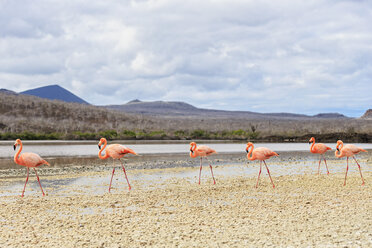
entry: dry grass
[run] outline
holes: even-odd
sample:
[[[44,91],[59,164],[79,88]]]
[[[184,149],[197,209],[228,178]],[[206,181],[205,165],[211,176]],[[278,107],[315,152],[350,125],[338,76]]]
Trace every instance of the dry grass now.
[[[283,118],[261,119],[253,118],[191,117],[184,116],[180,117],[153,117],[136,114],[125,113],[107,109],[102,107],[73,103],[67,103],[59,101],[53,101],[30,96],[0,93],[0,133],[9,133],[18,134],[23,132],[44,133],[56,133],[61,134],[56,138],[69,139],[79,138],[79,135],[73,135],[74,132],[93,133],[90,137],[94,139],[103,131],[112,130],[119,134],[119,138],[129,138],[123,134],[124,129],[137,132],[132,138],[158,139],[165,138],[198,138],[213,139],[217,138],[234,139],[242,139],[273,136],[286,138],[291,137],[300,137],[307,134],[320,136],[328,134],[339,137],[344,137],[351,140],[355,136],[357,141],[371,142],[372,136],[372,120],[347,118],[335,119],[313,118]],[[204,133],[198,137],[194,131],[202,130]],[[231,132],[242,130],[244,134],[234,133]]]

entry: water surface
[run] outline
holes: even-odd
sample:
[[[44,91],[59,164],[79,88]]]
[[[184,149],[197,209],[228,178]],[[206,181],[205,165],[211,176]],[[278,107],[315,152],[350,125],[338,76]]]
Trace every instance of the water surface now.
[[[97,156],[99,150],[97,146],[98,142],[86,141],[25,141],[23,144],[23,152],[34,152],[44,157],[66,157],[81,156],[85,157],[92,156]],[[143,142],[141,143],[134,141],[119,141],[119,143],[131,148],[139,154],[151,154],[188,153],[190,148],[189,141],[166,142],[162,141]],[[277,152],[288,151],[308,151],[311,146],[307,143],[256,143],[255,147],[263,146]],[[234,143],[217,142],[211,143],[202,141],[202,142],[197,144],[205,144],[214,149],[219,153],[238,153],[245,152],[246,142]],[[5,158],[14,156],[15,153],[13,147],[14,141],[0,141],[0,158]],[[354,145],[366,149],[372,149],[372,143],[363,143]],[[336,145],[335,143],[324,143],[334,149],[335,149]]]

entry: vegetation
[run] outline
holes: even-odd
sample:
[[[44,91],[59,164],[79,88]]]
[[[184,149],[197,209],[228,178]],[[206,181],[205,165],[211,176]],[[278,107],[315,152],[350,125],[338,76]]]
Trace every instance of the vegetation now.
[[[0,93],[0,140],[12,140],[18,138],[32,140],[64,139],[69,140],[96,140],[103,136],[109,139],[151,139],[155,140],[164,139],[213,139],[236,140],[254,140],[278,142],[287,141],[306,141],[312,136],[323,142],[327,141],[332,142],[342,138],[345,142],[372,142],[372,119],[360,119],[342,118],[334,119],[316,118],[312,119],[278,118],[267,119],[192,117],[183,116],[177,117],[151,117],[138,114],[130,114],[90,105],[47,100],[31,96]]]

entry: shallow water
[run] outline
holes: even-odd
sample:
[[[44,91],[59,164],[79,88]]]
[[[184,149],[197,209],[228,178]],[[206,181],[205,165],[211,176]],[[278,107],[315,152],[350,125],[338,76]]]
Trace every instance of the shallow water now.
[[[98,142],[84,141],[36,141],[24,141],[23,152],[34,152],[43,157],[66,157],[81,156],[85,157],[92,156],[97,156],[99,150],[97,146]],[[131,141],[126,141],[129,143],[120,143],[132,149],[139,154],[188,153],[190,148],[189,141],[172,142],[171,144],[162,142],[151,142],[147,144],[143,144]],[[305,151],[309,150],[310,146],[308,143],[258,143],[254,145],[257,147],[264,146],[277,152],[286,151]],[[245,152],[246,142],[236,143],[209,143],[208,141],[207,145],[215,150],[219,153],[238,153]],[[15,152],[13,149],[13,142],[7,141],[2,141],[0,144],[0,158],[14,157]],[[354,145],[366,149],[372,149],[372,143],[363,143]],[[336,143],[324,143],[334,149],[335,149]]]
[[[58,179],[51,179],[47,177],[40,176],[41,183],[44,190],[47,194],[64,196],[77,195],[100,195],[108,193],[108,188],[111,176],[111,169],[101,173],[84,176],[75,176]],[[198,184],[199,166],[191,168],[156,170],[127,170],[127,174],[133,191],[140,185],[150,190],[160,189],[166,186],[167,181],[178,179],[183,179],[185,183],[194,184]],[[289,175],[302,175],[309,174],[317,176],[318,163],[316,160],[282,163],[274,158],[267,162],[268,167],[275,183],[277,177]],[[256,178],[259,171],[259,161],[255,161],[247,163],[236,163],[228,165],[223,165],[213,166],[213,172],[217,184],[224,183],[224,177],[228,176],[252,178]],[[24,186],[25,178],[20,178],[4,184],[0,184],[0,196],[20,195]],[[323,161],[320,168],[321,176],[325,176],[330,178],[330,180],[335,180],[334,175],[338,173],[344,173],[346,166],[345,161],[336,161],[332,160],[327,162],[330,172],[329,176],[326,173],[326,169]],[[129,192],[127,183],[121,168],[116,168],[111,192],[116,193]],[[36,178],[31,171],[28,184],[26,188],[25,195],[42,195]],[[202,171],[201,184],[205,185],[213,182],[209,166],[204,165]],[[348,175],[353,174],[359,174],[358,168],[354,162],[349,162],[349,170]],[[365,161],[360,161],[362,168],[362,172],[372,172],[372,166]],[[262,166],[261,180],[269,181],[269,176],[263,163]]]

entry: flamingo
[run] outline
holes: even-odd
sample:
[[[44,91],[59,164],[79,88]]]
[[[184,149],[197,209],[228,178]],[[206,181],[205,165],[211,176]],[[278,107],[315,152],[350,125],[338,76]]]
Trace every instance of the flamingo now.
[[[200,186],[200,181],[202,166],[202,160],[204,156],[207,161],[208,161],[210,168],[212,176],[214,183],[212,184],[216,184],[216,182],[213,173],[212,166],[209,161],[207,157],[207,156],[218,153],[215,150],[207,146],[203,145],[197,146],[195,142],[191,142],[190,145],[190,157],[193,158],[200,156],[200,165],[199,180],[199,184]]]
[[[110,192],[112,181],[115,171],[115,159],[119,160],[122,166],[129,188],[131,191],[131,187],[128,179],[127,176],[125,168],[121,160],[120,159],[124,156],[129,153],[136,155],[138,154],[131,149],[126,147],[119,144],[112,144],[108,146],[107,145],[107,141],[105,138],[101,138],[98,144],[98,146],[100,150],[97,156],[101,159],[106,159],[110,157],[113,158],[113,167],[112,176],[110,181],[109,192]],[[106,151],[104,156],[100,155],[106,147]],[[102,149],[101,147],[102,143],[103,145]]]
[[[325,160],[324,155],[328,150],[332,150],[331,148],[327,146],[322,143],[319,143],[315,144],[315,138],[313,137],[311,137],[309,141],[309,145],[311,142],[312,144],[310,148],[310,152],[312,153],[316,153],[320,154],[319,158],[320,158],[319,162],[318,171],[318,176],[320,173],[320,165],[322,157],[323,157],[327,170],[327,174],[329,174],[330,173],[328,169],[327,163],[326,162],[326,158]]]
[[[348,144],[344,146],[343,142],[340,140],[338,140],[337,143],[335,154],[336,157],[341,158],[345,156],[347,157],[347,166],[345,175],[344,186],[346,185],[346,181],[348,169],[348,161],[349,157],[353,157],[358,166],[362,181],[362,185],[366,184],[365,183],[362,175],[361,168],[355,157],[355,155],[359,153],[360,152],[367,152],[367,151],[354,145],[350,144]]]
[[[265,162],[266,159],[268,159],[273,156],[279,156],[277,153],[265,147],[259,147],[255,149],[253,143],[249,142],[248,141],[246,149],[247,155],[248,160],[252,160],[250,161],[256,160],[260,160],[260,170],[258,175],[257,182],[255,187],[257,188],[258,186],[260,176],[262,168],[262,160],[264,163],[266,168],[270,178],[270,179],[274,189],[275,187],[268,168]],[[252,147],[252,148],[249,152],[249,148]]]
[[[42,192],[42,195],[45,196],[45,194],[42,188],[37,172],[35,168],[41,165],[45,164],[49,166],[51,165],[37,154],[35,153],[24,153],[20,154],[23,148],[22,140],[18,139],[15,142],[14,147],[14,151],[19,144],[21,146],[14,156],[14,162],[19,165],[27,167],[27,176],[23,191],[21,197],[23,197],[28,180],[29,176],[29,169],[32,168],[34,169],[36,176]]]

